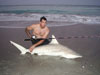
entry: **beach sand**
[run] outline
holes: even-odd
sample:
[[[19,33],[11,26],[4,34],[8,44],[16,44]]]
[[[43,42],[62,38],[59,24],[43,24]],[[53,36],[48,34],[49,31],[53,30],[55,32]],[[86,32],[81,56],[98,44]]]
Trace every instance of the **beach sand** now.
[[[68,47],[75,51],[83,56],[83,57],[84,58],[71,60],[67,59],[58,57],[48,56],[40,56],[27,54],[23,56],[20,55],[20,51],[12,45],[11,45],[9,41],[11,40],[17,43],[18,43],[26,48],[28,48],[31,46],[31,42],[29,41],[24,41],[25,38],[28,38],[25,33],[25,32],[24,28],[0,28],[0,64],[0,75],[100,75],[100,42],[100,38],[81,38],[63,39],[57,39],[59,43]],[[81,24],[77,25],[69,26],[49,27],[51,32],[50,33],[50,37],[52,33],[53,34],[57,37],[64,37],[73,36],[88,35],[86,36],[93,35],[100,35],[100,25],[86,25]],[[0,25],[4,24],[2,23],[4,22],[0,22]],[[13,22],[12,25],[13,27]],[[19,24],[21,24],[20,22]]]

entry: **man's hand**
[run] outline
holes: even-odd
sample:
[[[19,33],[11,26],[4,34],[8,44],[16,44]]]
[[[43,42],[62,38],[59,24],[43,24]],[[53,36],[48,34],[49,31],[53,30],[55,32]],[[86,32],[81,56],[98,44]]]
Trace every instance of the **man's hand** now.
[[[34,49],[35,47],[35,46],[34,44],[33,47],[32,45],[29,49],[31,53]]]

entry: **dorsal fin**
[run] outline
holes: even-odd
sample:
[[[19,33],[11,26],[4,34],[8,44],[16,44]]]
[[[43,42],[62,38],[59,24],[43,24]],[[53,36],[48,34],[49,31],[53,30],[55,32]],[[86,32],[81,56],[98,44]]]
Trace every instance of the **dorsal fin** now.
[[[53,34],[52,37],[52,42],[51,40],[50,44],[59,44],[57,40]]]

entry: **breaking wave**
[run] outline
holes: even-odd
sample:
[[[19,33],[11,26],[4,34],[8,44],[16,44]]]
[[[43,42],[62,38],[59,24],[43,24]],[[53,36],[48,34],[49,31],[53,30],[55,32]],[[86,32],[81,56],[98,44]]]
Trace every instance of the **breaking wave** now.
[[[0,21],[39,21],[40,17],[45,16],[46,17],[48,21],[59,22],[65,22],[69,24],[76,24],[80,23],[85,24],[100,24],[100,16],[91,16],[81,15],[77,15],[63,14],[42,14],[28,13],[19,14],[11,13],[13,14],[9,13],[11,14],[7,13],[0,13]]]

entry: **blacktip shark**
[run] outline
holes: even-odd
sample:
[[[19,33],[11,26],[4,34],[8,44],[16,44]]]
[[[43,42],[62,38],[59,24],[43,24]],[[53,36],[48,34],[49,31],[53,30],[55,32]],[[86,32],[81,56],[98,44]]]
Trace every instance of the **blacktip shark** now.
[[[71,49],[67,47],[60,44],[59,44],[54,35],[51,35],[53,36],[51,37],[56,39],[52,39],[52,40],[49,44],[40,46],[35,48],[31,53],[31,54],[44,55],[54,56],[58,56],[70,59],[81,58],[82,56]],[[28,52],[30,52],[29,49],[27,49],[24,47],[12,41],[9,42],[12,44],[17,48],[18,48],[18,49],[21,53],[21,55],[23,55],[27,53]]]

